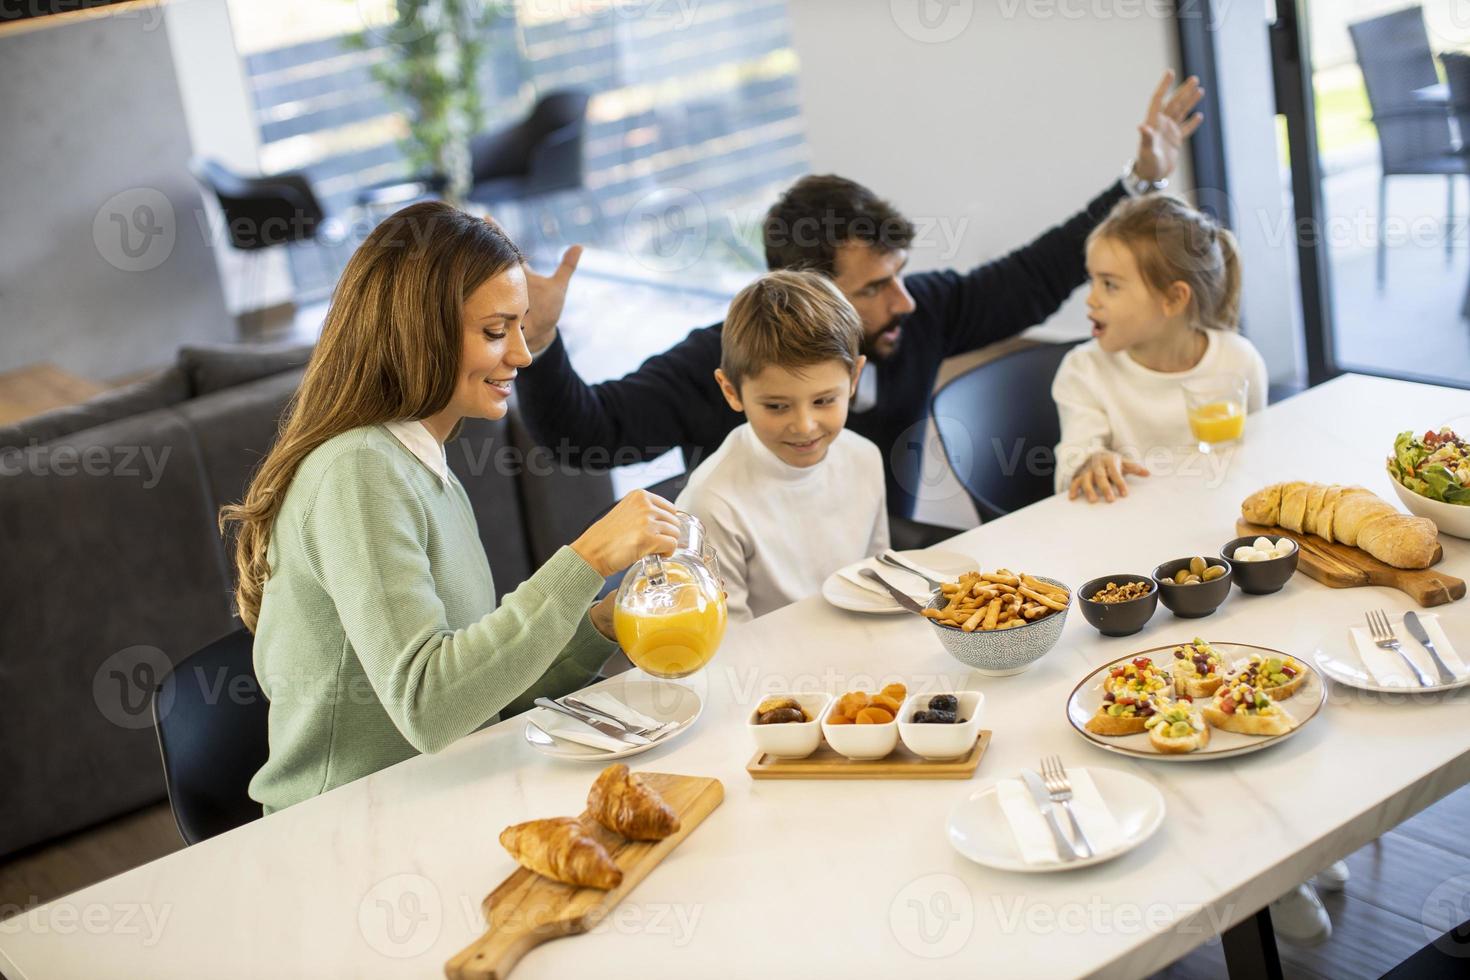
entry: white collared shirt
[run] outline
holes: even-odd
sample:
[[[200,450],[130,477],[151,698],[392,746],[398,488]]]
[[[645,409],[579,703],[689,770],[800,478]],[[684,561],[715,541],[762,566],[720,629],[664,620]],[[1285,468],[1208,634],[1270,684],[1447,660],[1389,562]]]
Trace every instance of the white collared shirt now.
[[[414,420],[395,420],[383,424],[386,428],[407,449],[447,485],[450,481],[445,447],[430,431],[422,421]]]

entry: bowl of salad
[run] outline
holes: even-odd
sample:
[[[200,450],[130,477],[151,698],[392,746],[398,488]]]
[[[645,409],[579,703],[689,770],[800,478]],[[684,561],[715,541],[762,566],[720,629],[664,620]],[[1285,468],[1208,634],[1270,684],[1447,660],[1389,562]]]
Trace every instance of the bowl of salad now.
[[[1444,532],[1460,538],[1470,538],[1470,443],[1463,440],[1447,427],[1417,435],[1409,431],[1403,432],[1395,439],[1394,454],[1387,459],[1387,468],[1393,480],[1395,490],[1406,507],[1415,515],[1429,518]]]

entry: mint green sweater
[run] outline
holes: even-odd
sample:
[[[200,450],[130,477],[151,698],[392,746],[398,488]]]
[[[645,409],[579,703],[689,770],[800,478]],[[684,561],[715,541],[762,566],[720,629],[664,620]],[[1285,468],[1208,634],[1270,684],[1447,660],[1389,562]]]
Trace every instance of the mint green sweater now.
[[[369,426],[336,436],[309,454],[299,467],[273,526],[267,553],[271,571],[264,589],[254,645],[254,665],[269,702],[269,758],[250,783],[249,792],[270,813],[424,752],[433,753],[505,713],[522,711],[538,696],[558,696],[589,683],[616,647],[593,627],[586,613],[603,580],[572,548],[564,547],[497,607],[492,577],[466,491],[452,473],[447,485],[382,426]]]

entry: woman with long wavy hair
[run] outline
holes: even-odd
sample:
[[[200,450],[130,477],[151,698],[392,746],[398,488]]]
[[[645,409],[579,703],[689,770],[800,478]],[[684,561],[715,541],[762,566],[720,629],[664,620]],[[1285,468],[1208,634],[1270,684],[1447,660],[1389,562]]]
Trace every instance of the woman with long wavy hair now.
[[[630,495],[499,603],[467,493],[448,467],[444,447],[465,418],[503,418],[513,378],[531,360],[522,335],[529,309],[523,255],[497,227],[441,203],[408,206],[383,222],[353,254],[333,295],[324,329],[274,446],[251,481],[243,502],[223,509],[221,527],[236,525],[237,609],[254,636],[254,664],[269,703],[269,758],[249,786],[268,814],[422,752],[435,752],[513,707],[525,707],[537,695],[557,696],[589,682],[614,650],[610,598],[592,605],[605,577],[647,554],[672,552],[677,531],[672,504],[640,490]]]

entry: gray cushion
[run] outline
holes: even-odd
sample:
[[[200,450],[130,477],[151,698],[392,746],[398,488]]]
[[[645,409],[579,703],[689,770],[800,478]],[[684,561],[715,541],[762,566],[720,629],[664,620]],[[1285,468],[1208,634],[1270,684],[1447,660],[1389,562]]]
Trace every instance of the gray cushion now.
[[[548,448],[537,444],[518,414],[513,412],[509,417],[511,438],[519,462],[515,470],[526,506],[526,525],[533,567],[540,567],[562,546],[571,543],[598,517],[615,502],[611,478],[606,471],[585,471],[571,467]]]
[[[305,366],[313,349],[312,345],[266,346],[212,345],[208,346],[186,346],[179,350],[178,364],[188,379],[191,395],[197,397]]]
[[[501,596],[513,590],[530,575],[533,569],[522,510],[520,489],[513,466],[507,466],[503,450],[512,448],[506,420],[469,419],[464,422],[458,437],[445,447],[451,468],[464,486],[474,509],[479,534],[491,567],[497,595]]]
[[[228,583],[193,435],[174,410],[162,409],[79,433],[27,453],[22,473],[13,472],[13,454],[0,481],[0,535],[9,558],[0,567],[0,690],[11,692],[0,708],[0,771],[11,794],[0,827],[0,855],[161,799],[163,782],[146,696],[162,669],[232,628]]]
[[[220,507],[241,501],[257,468],[275,442],[280,419],[288,401],[299,385],[302,371],[294,370],[233,387],[182,403],[176,409],[190,426],[198,442],[211,510],[217,517]]]
[[[106,392],[80,404],[50,411],[8,426],[0,426],[0,450],[43,444],[83,430],[179,403],[189,396],[189,387],[184,372],[174,365],[156,377]]]

